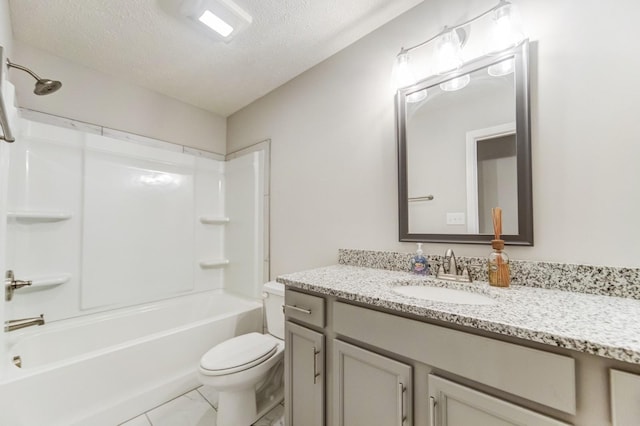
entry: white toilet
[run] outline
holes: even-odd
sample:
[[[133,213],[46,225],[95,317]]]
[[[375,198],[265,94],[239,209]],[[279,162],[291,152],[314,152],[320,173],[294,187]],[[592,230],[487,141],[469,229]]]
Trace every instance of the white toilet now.
[[[284,285],[274,282],[270,282],[263,285],[263,298],[268,334],[250,333],[238,336],[218,344],[201,357],[198,377],[202,384],[211,386],[219,392],[217,426],[249,426],[283,400],[284,393],[283,384],[284,360],[284,317],[282,309],[284,302]]]

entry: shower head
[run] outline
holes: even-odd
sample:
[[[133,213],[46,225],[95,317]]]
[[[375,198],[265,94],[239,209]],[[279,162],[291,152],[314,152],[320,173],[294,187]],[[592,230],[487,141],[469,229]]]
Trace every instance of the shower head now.
[[[40,78],[39,76],[29,69],[23,66],[13,63],[7,58],[7,66],[19,69],[26,72],[36,79],[36,84],[34,90],[34,94],[39,95],[46,95],[54,92],[58,90],[63,84],[59,81],[44,79]]]
[[[46,95],[54,92],[61,88],[62,84],[60,81],[51,80],[47,79],[39,79],[36,83],[34,90],[35,95]]]

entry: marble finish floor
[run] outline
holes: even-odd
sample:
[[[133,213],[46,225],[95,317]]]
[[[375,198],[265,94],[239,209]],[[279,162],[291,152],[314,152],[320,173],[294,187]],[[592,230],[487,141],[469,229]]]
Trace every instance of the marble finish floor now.
[[[202,386],[193,390],[122,424],[119,426],[215,426],[217,417],[217,393],[211,387]],[[279,404],[255,423],[252,426],[284,426],[284,404]]]

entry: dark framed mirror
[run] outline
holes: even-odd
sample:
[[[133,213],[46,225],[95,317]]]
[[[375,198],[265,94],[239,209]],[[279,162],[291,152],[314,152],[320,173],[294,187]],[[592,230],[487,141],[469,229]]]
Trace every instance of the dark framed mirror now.
[[[427,78],[410,87],[400,89],[396,95],[399,188],[399,241],[416,242],[489,243],[493,238],[491,207],[501,207],[503,211],[503,238],[508,245],[533,245],[533,219],[529,96],[529,43],[525,40],[517,46],[497,54],[487,55],[466,63],[457,72]]]

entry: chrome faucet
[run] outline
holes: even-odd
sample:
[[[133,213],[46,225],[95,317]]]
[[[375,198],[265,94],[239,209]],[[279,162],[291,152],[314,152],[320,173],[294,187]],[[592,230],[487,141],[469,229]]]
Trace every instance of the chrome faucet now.
[[[441,264],[437,271],[436,278],[446,280],[460,282],[472,282],[472,280],[467,267],[464,267],[460,273],[458,270],[458,266],[455,255],[452,249],[447,249],[444,256]]]
[[[447,249],[442,263],[446,265],[445,270],[448,273],[453,275],[457,275],[458,273],[457,272],[458,268],[457,267],[457,263],[455,255],[452,249]]]
[[[5,321],[5,329],[4,327],[5,332],[8,332],[28,327],[33,326],[40,326],[45,324],[44,316],[42,313],[39,317],[18,319]]]
[[[11,301],[13,297],[14,291],[23,287],[32,285],[32,281],[16,280],[13,270],[7,270],[5,277],[5,301]]]

